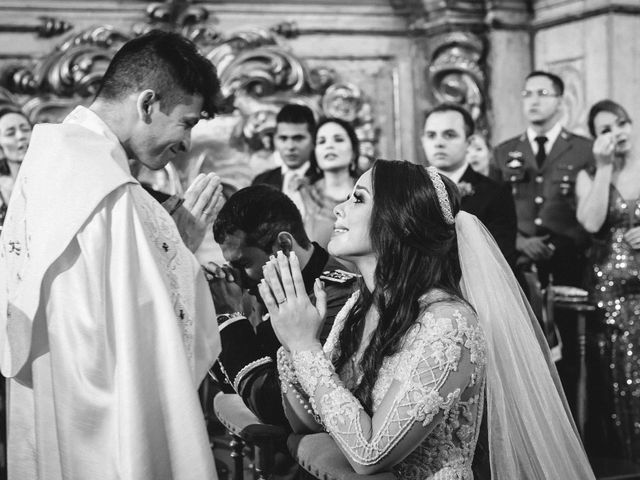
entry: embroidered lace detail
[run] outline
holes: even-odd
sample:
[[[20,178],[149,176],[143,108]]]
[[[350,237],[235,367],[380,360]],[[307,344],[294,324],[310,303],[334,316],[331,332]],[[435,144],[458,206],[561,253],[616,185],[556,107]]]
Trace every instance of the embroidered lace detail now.
[[[359,292],[355,291],[350,297],[336,316],[331,330],[327,338],[323,347],[324,352],[332,352],[337,353],[336,348],[340,332],[342,331],[348,314],[354,306],[359,296]]]
[[[336,384],[332,381],[331,377],[334,372],[333,365],[325,356],[322,350],[309,350],[305,351],[292,352],[291,359],[293,365],[299,382],[302,387],[309,397],[313,397],[317,389],[318,385],[323,385],[335,388]],[[311,400],[313,406],[314,402],[313,398]]]
[[[192,263],[189,258],[191,254],[181,240],[174,221],[158,203],[140,187],[132,187],[130,190],[146,232],[155,247],[153,251],[158,264],[164,266],[163,270],[166,274],[169,281],[169,290],[177,322],[181,329],[183,342],[187,356],[193,368],[194,358],[194,329],[195,295],[192,285],[181,284],[180,279],[192,278]]]
[[[326,429],[350,458],[362,465],[373,465],[390,456],[399,460],[394,469],[398,478],[417,479],[472,479],[471,465],[482,412],[486,343],[473,312],[461,303],[439,304],[426,310],[406,335],[401,351],[384,360],[373,390],[373,422],[359,402],[345,385],[352,384],[350,376],[360,376],[358,368],[344,368],[338,377],[329,359],[335,348],[335,342],[324,352],[316,351],[295,352],[292,356],[292,364],[305,392],[309,394],[311,407],[322,419]],[[426,435],[418,446],[399,444],[408,432],[415,430],[416,426],[423,428]],[[338,316],[330,338],[342,329],[348,310],[342,310]],[[394,452],[396,446],[400,449],[411,448],[412,452]]]

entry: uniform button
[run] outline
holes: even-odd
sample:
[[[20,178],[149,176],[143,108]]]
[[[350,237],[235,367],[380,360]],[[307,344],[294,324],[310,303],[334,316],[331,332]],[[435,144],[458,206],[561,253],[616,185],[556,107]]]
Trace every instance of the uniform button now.
[[[537,226],[541,226],[542,224],[542,219],[540,218],[535,218],[534,220],[534,224]]]
[[[534,200],[535,204],[540,205],[541,205],[544,201],[543,197],[539,196],[536,196]]]
[[[543,183],[544,179],[543,176],[539,175],[535,178],[536,183],[540,184]]]
[[[568,182],[570,178],[568,175],[564,175],[562,178],[563,183],[564,182]]]

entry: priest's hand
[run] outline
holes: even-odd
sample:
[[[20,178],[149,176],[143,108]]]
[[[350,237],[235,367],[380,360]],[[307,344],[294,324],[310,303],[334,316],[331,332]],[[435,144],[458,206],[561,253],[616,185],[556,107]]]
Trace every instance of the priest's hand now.
[[[264,267],[264,277],[259,287],[260,294],[269,312],[273,328],[281,344],[289,351],[297,351],[313,349],[320,345],[319,336],[326,312],[326,295],[322,283],[317,279],[314,285],[314,292],[316,296],[316,305],[312,304],[306,292],[298,259],[293,251],[287,258],[280,250],[276,258],[272,258]]]
[[[194,253],[201,245],[207,230],[211,227],[224,203],[220,178],[214,173],[199,174],[184,194],[184,202],[178,208],[173,210],[171,214],[177,226],[185,245]]]

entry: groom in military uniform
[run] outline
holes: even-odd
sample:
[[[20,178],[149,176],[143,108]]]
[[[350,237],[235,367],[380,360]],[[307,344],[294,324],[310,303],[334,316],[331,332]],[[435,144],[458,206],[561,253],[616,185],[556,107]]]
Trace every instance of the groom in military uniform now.
[[[217,376],[222,373],[254,414],[263,422],[288,427],[281,401],[279,382],[275,359],[279,344],[257,291],[257,284],[262,278],[262,268],[273,254],[280,250],[287,254],[293,250],[300,260],[304,282],[311,301],[315,302],[313,283],[318,276],[324,283],[327,296],[327,314],[319,337],[323,343],[333,324],[334,319],[353,291],[355,276],[318,244],[309,240],[303,226],[301,215],[295,205],[283,192],[266,185],[254,185],[236,192],[221,209],[213,227],[215,240],[219,243],[228,266],[222,267],[211,265],[207,267],[210,286],[216,308],[222,344]]]

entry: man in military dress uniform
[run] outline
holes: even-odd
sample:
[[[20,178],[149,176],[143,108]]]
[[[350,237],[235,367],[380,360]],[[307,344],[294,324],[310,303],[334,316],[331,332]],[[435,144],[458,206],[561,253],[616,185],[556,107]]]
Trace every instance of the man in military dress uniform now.
[[[512,186],[518,220],[518,233],[516,241],[520,264],[535,264],[543,288],[552,274],[554,284],[580,286],[583,278],[584,254],[588,236],[577,221],[574,189],[576,176],[579,171],[593,163],[592,142],[588,139],[565,130],[559,123],[564,85],[559,77],[548,72],[534,71],[527,77],[522,95],[524,114],[529,124],[526,132],[501,144],[496,148],[494,157],[504,180]]]
[[[273,254],[280,251],[286,254],[293,250],[300,260],[305,287],[313,303],[315,299],[313,284],[318,276],[324,283],[327,296],[327,314],[319,337],[323,343],[333,324],[334,319],[353,291],[355,276],[318,244],[309,240],[305,232],[300,212],[285,194],[268,185],[254,185],[236,192],[221,209],[213,227],[215,240],[219,243],[230,268],[208,267],[210,286],[216,307],[223,350],[218,359],[221,372],[254,414],[263,422],[289,427],[282,406],[279,382],[275,359],[279,343],[268,319],[260,320],[265,311],[257,294],[257,284],[262,278],[262,268]],[[258,299],[253,305],[259,316],[253,315],[253,322],[259,322],[255,330],[247,318],[252,316],[247,311],[251,304],[245,301],[248,295]]]
[[[522,94],[524,114],[529,125],[524,133],[501,144],[496,148],[494,157],[504,180],[511,185],[515,201],[518,224],[516,247],[519,255],[518,264],[520,268],[536,270],[540,287],[545,288],[551,279],[555,285],[582,286],[585,269],[585,251],[589,237],[576,220],[575,187],[577,172],[593,164],[592,141],[563,129],[559,122],[564,85],[559,76],[543,71],[534,71],[527,76]],[[578,354],[575,315],[559,310],[555,315],[562,342],[562,358],[556,365],[573,412],[577,392]],[[545,325],[552,353],[560,353],[553,326]],[[541,299],[530,294],[532,305],[542,307]]]

